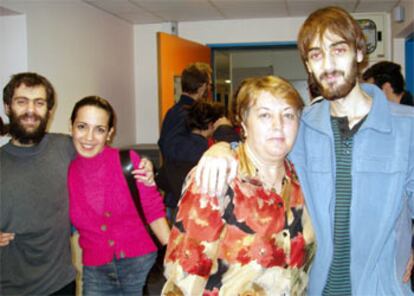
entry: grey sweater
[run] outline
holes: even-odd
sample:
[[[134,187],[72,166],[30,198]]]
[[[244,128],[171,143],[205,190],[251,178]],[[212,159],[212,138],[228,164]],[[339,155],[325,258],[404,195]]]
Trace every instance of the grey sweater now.
[[[67,172],[69,164],[75,153],[70,137],[58,134],[47,134],[38,145],[31,147],[17,147],[10,143],[0,148],[0,232],[15,232],[15,238],[7,247],[0,247],[0,295],[46,295],[55,292],[74,280],[75,272],[71,263],[70,238],[70,225],[68,213]]]

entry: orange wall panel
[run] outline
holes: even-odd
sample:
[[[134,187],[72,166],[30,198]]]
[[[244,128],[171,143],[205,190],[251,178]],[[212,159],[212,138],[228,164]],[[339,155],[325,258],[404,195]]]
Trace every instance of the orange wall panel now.
[[[159,106],[159,119],[161,124],[164,117],[169,108],[174,105],[174,76],[181,76],[182,71],[188,64],[196,62],[204,62],[210,64],[211,60],[211,50],[207,46],[181,38],[177,36],[159,32],[157,35],[158,57]]]

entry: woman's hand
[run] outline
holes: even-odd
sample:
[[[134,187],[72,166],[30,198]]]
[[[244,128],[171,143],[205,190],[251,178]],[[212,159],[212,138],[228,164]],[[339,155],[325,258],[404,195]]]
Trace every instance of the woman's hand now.
[[[216,195],[220,196],[224,192],[228,184],[236,177],[238,163],[234,157],[234,155],[229,143],[223,142],[219,142],[211,147],[210,149],[205,152],[197,165],[195,179],[196,183],[201,189],[201,193],[207,193],[212,196]]]
[[[9,245],[10,242],[15,238],[15,234],[13,233],[9,233],[1,232],[0,230],[0,247],[4,247],[8,245]]]
[[[139,164],[138,169],[133,170],[132,173],[134,176],[134,178],[143,183],[147,186],[151,186],[155,185],[154,176],[153,164],[150,160],[146,158],[142,158]]]
[[[403,282],[407,283],[410,280],[414,264],[414,250],[411,255],[408,264],[407,262],[406,270],[403,277]]]

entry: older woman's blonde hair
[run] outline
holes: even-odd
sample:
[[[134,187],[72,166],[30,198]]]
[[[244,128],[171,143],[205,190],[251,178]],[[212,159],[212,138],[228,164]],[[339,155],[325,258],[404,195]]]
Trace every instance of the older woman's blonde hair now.
[[[278,99],[282,100],[293,108],[299,113],[303,110],[304,104],[299,93],[296,90],[287,80],[277,76],[264,76],[260,77],[248,78],[242,81],[236,93],[233,103],[233,119],[236,124],[239,125],[246,120],[250,109],[256,102],[261,93],[266,92],[270,93],[276,100]]]

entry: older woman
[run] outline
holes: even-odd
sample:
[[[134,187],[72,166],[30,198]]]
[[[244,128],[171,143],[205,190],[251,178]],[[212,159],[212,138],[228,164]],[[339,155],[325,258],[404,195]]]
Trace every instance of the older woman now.
[[[241,123],[245,139],[236,150],[236,157],[239,165],[237,175],[221,196],[211,196],[202,194],[192,172],[185,185],[176,222],[171,233],[165,260],[165,273],[167,280],[163,290],[163,295],[273,295],[290,294],[301,295],[306,292],[307,274],[314,251],[314,238],[312,226],[304,204],[303,195],[293,166],[286,157],[294,143],[299,123],[299,118],[303,103],[297,91],[286,81],[278,77],[266,76],[245,81],[239,91],[237,98],[236,117]]]

